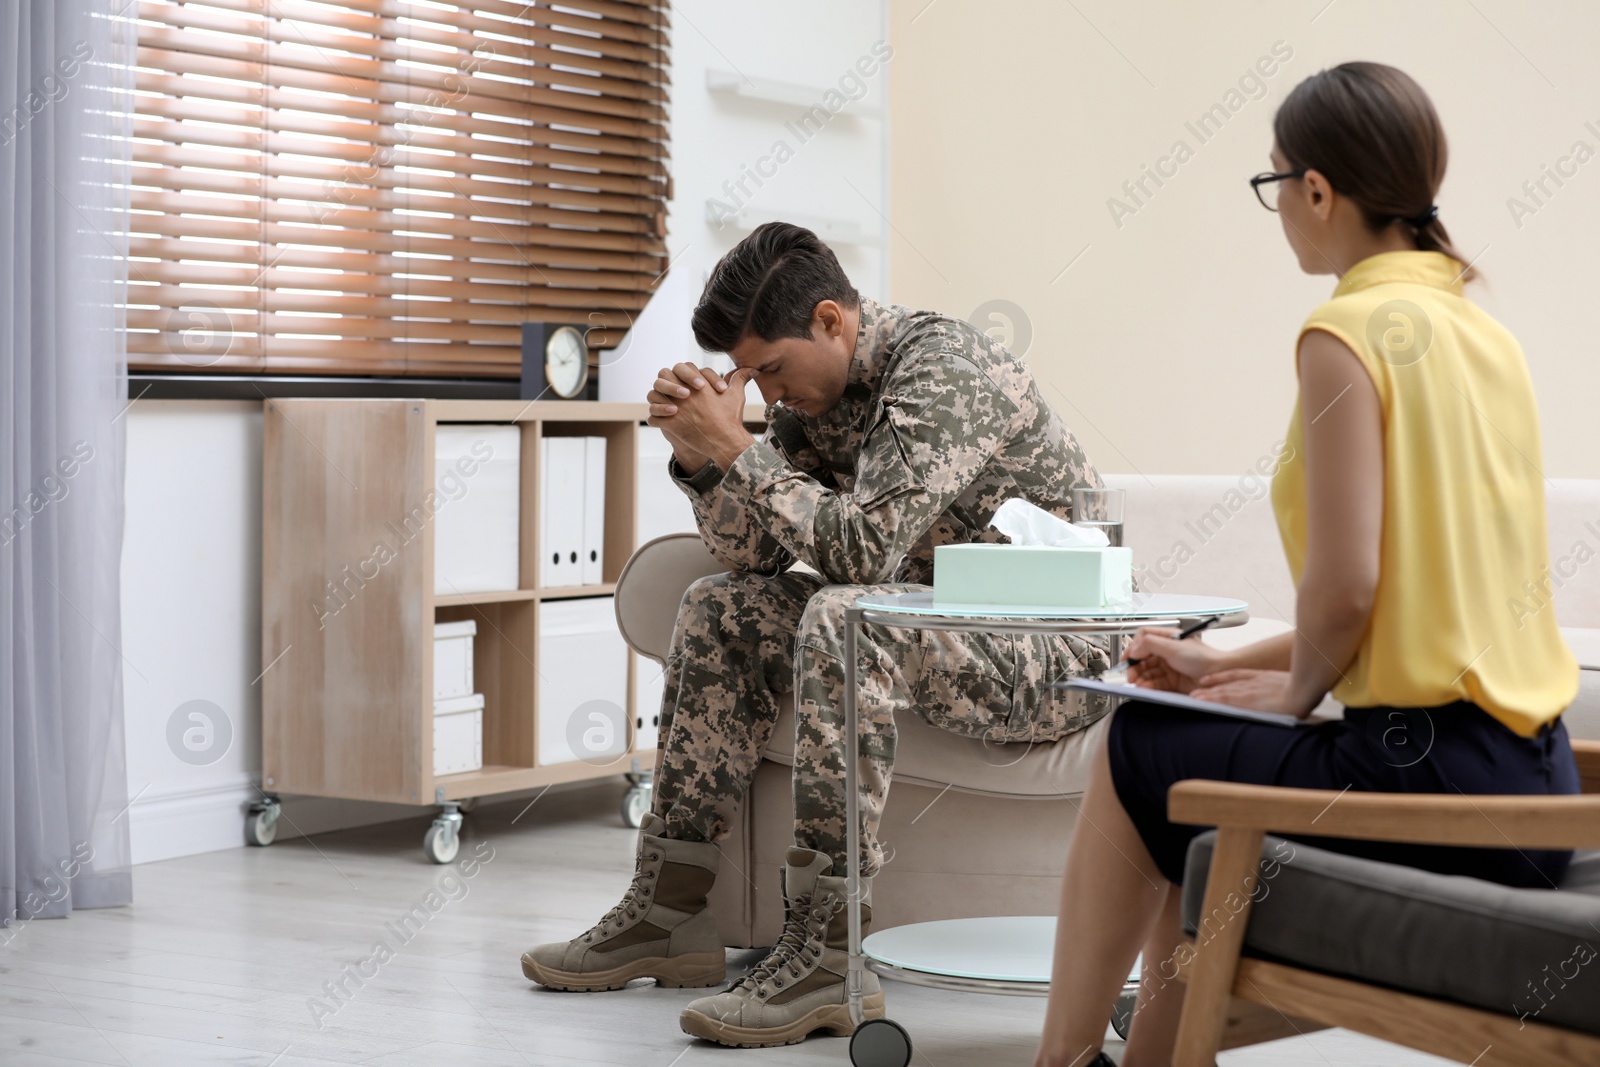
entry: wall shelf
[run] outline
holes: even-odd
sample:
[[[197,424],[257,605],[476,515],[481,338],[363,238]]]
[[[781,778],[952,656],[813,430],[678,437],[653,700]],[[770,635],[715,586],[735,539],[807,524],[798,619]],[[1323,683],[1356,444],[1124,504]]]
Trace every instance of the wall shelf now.
[[[707,89],[712,92],[766,103],[797,107],[806,110],[821,106],[829,93],[840,93],[839,88],[832,86],[814,86],[772,79],[746,77],[736,72],[713,69],[707,69],[706,74]],[[880,106],[851,101],[832,116],[877,119],[883,117]]]
[[[878,247],[884,244],[883,234],[866,229],[856,220],[827,218],[796,212],[751,209],[747,207],[729,214],[721,202],[713,198],[706,201],[706,221],[715,227],[728,226],[739,232],[750,232],[766,222],[785,221],[810,229],[829,244],[845,244],[868,247]]]

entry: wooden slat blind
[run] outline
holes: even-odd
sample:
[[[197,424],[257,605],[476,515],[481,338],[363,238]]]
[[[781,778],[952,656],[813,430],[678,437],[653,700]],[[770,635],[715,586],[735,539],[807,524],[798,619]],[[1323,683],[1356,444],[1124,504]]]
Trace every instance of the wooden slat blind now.
[[[588,327],[591,348],[615,346],[665,270],[665,202],[669,194],[666,105],[669,86],[667,0],[564,0],[559,4],[480,0],[457,4],[432,0],[140,0],[128,321],[129,366],[145,371],[514,377],[520,372],[520,322],[553,320]]]

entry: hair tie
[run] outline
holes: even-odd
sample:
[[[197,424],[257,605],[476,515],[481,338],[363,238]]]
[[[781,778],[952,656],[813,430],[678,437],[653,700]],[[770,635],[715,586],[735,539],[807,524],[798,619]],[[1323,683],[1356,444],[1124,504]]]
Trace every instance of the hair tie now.
[[[1403,220],[1418,230],[1426,227],[1438,218],[1439,212],[1437,205],[1432,205],[1423,213],[1412,218]]]

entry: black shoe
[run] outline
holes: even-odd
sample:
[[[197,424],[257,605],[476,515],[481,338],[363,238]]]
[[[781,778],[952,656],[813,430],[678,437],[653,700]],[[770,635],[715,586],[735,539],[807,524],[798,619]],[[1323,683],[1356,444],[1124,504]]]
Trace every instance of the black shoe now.
[[[1097,1055],[1095,1059],[1086,1064],[1085,1067],[1117,1067],[1114,1061],[1109,1058],[1103,1051]]]

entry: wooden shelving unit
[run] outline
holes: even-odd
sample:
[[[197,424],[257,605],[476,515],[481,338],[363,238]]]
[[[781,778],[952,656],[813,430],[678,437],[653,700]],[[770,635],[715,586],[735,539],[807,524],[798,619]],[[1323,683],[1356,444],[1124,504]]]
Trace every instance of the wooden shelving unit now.
[[[271,399],[264,403],[263,596],[263,782],[265,791],[444,807],[442,820],[460,825],[454,802],[551,784],[625,774],[634,764],[636,684],[628,656],[628,743],[625,753],[603,766],[580,762],[540,765],[537,728],[539,607],[543,602],[614,594],[616,579],[636,546],[635,487],[638,426],[646,415],[645,405],[557,402],[344,399]],[[435,428],[441,423],[511,423],[521,428],[519,590],[435,596],[433,505]],[[607,437],[603,585],[538,588],[540,442],[563,434]],[[482,770],[436,778],[432,773],[432,624],[468,618],[478,621],[473,660],[477,687],[485,698]],[[249,832],[269,838],[276,811],[257,810]],[[653,767],[653,751],[638,763]]]

